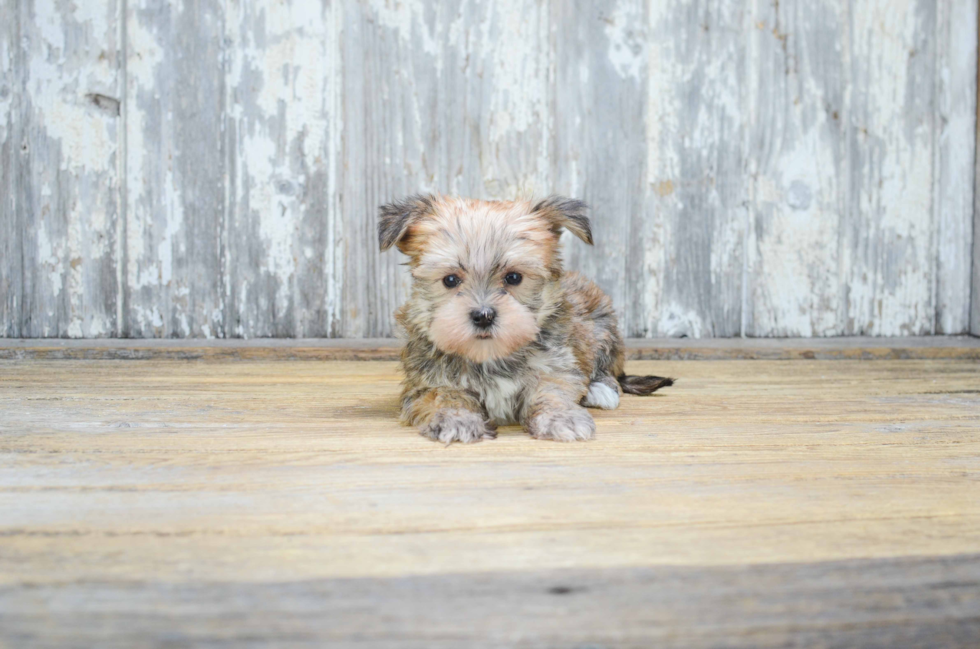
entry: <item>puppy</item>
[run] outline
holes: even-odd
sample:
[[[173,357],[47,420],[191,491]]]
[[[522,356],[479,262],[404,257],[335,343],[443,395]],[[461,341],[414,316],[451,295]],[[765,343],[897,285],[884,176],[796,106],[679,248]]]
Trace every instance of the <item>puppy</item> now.
[[[405,375],[401,400],[401,423],[419,427],[422,436],[448,444],[455,441],[467,443],[496,438],[496,425],[520,423],[533,438],[561,441],[588,440],[595,436],[595,422],[585,407],[615,409],[623,392],[644,396],[673,383],[671,378],[624,375],[624,347],[610,299],[591,281],[575,273],[563,271],[558,238],[564,228],[591,245],[592,236],[584,202],[554,196],[535,204],[524,201],[487,201],[427,195],[416,196],[380,207],[378,233],[382,252],[394,246],[408,256],[413,280],[410,300],[397,311],[396,318],[408,337],[401,359]]]

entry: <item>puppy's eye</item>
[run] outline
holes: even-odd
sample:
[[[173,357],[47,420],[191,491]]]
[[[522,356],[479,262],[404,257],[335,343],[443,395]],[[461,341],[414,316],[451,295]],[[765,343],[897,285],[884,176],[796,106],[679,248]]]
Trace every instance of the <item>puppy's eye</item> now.
[[[519,285],[522,281],[523,278],[521,274],[516,272],[511,272],[506,274],[504,278],[505,283],[514,286]]]
[[[462,280],[458,276],[454,274],[450,274],[443,278],[443,284],[448,288],[455,288],[460,284]]]

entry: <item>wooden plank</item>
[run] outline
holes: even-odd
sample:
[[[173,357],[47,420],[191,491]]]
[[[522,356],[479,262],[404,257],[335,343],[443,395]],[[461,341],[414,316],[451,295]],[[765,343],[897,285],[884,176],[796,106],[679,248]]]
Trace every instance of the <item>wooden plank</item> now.
[[[394,330],[393,313],[409,293],[409,279],[401,256],[395,252],[378,254],[376,217],[379,204],[414,193],[435,191],[487,198],[512,198],[519,193],[547,193],[550,105],[548,24],[546,6],[536,0],[512,0],[494,3],[362,2],[347,1],[344,9],[344,113],[349,121],[345,129],[343,196],[344,250],[342,335],[349,337],[390,336]]]
[[[57,339],[0,340],[0,359],[93,360],[133,359],[214,360],[398,360],[401,352],[401,342],[393,339],[238,339],[219,340],[197,339],[119,339],[97,340]],[[630,339],[625,342],[627,359],[642,360],[839,360],[939,359],[980,360],[980,340],[968,336],[932,337],[914,338],[871,338],[865,337],[808,339]]]
[[[750,217],[745,233],[747,240],[744,334],[752,336],[829,336],[842,334],[838,308],[840,289],[838,249],[843,190],[847,183],[848,167],[843,124],[847,121],[845,98],[847,90],[844,43],[849,3],[832,0],[824,2],[753,2],[750,12],[748,103],[750,130],[747,157],[751,180]]]
[[[116,228],[119,204],[117,162],[119,142],[119,5],[115,2],[65,5],[44,1],[16,3],[13,19],[5,19],[18,38],[8,43],[4,58],[18,68],[7,79],[7,121],[11,123],[6,151],[9,169],[4,184],[14,183],[10,199],[6,199],[3,219],[10,238],[4,243],[4,329],[12,335],[54,337],[99,337],[117,334]]]
[[[978,91],[977,104],[977,137],[974,151],[976,171],[974,190],[972,264],[972,271],[970,313],[970,331],[973,335],[980,336],[980,155],[977,154],[980,150],[980,65],[978,65],[976,83]]]
[[[580,646],[587,641],[613,645],[742,646],[827,645],[965,646],[976,639],[980,529],[976,481],[980,451],[980,366],[974,361],[821,362],[633,362],[629,372],[670,374],[681,381],[655,398],[625,397],[619,410],[595,413],[599,434],[594,442],[564,445],[536,441],[510,426],[494,442],[445,448],[395,424],[399,376],[395,363],[222,363],[81,361],[69,364],[34,360],[0,362],[0,437],[5,461],[0,464],[0,643],[17,645],[152,646],[167,640],[181,644],[275,646],[361,640],[366,646],[390,644],[406,634],[415,645]]]
[[[743,35],[748,17],[744,3],[696,3],[683,0],[650,4],[645,111],[646,147],[645,203],[632,214],[629,259],[627,263],[624,330],[628,336],[678,336],[703,337],[739,335],[742,331],[744,249],[747,198],[744,97],[748,54]],[[626,34],[635,29],[633,20],[627,20]]]
[[[936,265],[936,310],[935,333],[944,334],[966,333],[969,329],[970,289],[972,257],[971,225],[974,201],[977,99],[977,45],[978,3],[974,0],[949,0],[937,3],[936,67],[937,101],[936,143],[937,161],[934,216],[937,220]]]
[[[9,459],[2,468],[5,551],[0,579],[4,582],[115,578],[177,581],[320,578],[560,568],[660,565],[728,565],[967,553],[980,542],[980,507],[973,484],[980,370],[975,362],[948,361],[840,362],[636,362],[631,372],[661,371],[681,379],[675,389],[649,399],[629,398],[618,411],[596,413],[600,435],[594,443],[567,445],[540,443],[509,427],[491,444],[442,448],[395,423],[399,376],[393,363],[242,363],[234,365],[158,361],[61,363],[5,361],[2,385],[4,450]],[[154,539],[169,539],[164,553]]]
[[[716,339],[694,340],[660,339],[627,339],[627,358],[635,360],[886,360],[941,359],[980,360],[980,340],[967,336],[931,337],[905,338],[885,338],[856,337],[832,338],[758,339]]]
[[[225,95],[224,28],[223,3],[216,0],[193,0],[180,4],[135,0],[127,4],[126,27],[126,219],[125,320],[124,335],[135,337],[221,337],[224,333],[225,286],[222,259],[224,244],[226,199],[225,192],[226,164],[224,122]]]
[[[341,309],[338,284],[342,279],[343,260],[338,253],[340,200],[338,183],[344,117],[341,112],[341,5],[340,1],[320,4],[298,2],[228,4],[226,47],[230,56],[226,124],[229,141],[229,220],[223,273],[227,274],[225,317],[227,336],[268,336],[307,337],[338,335]]]
[[[975,613],[980,603],[980,559],[976,554],[938,558],[867,559],[811,564],[774,564],[748,567],[694,568],[665,567],[630,569],[536,571],[480,575],[469,574],[379,579],[309,580],[266,583],[141,584],[121,581],[0,588],[0,637],[14,645],[155,647],[162,643],[200,647],[235,646],[430,647],[780,647],[784,646],[974,648],[980,629]],[[41,608],[42,601],[60,603],[54,616]]]
[[[375,331],[390,330],[394,309],[407,293],[408,279],[404,268],[399,269],[396,252],[382,257],[378,249],[376,223],[378,206],[386,200],[429,188],[427,169],[421,168],[423,142],[416,116],[431,115],[431,104],[421,108],[415,103],[428,96],[414,87],[419,76],[411,72],[416,64],[432,69],[431,57],[435,54],[417,45],[426,37],[432,42],[431,28],[424,24],[416,26],[418,3],[399,3],[393,7],[373,5],[348,0],[344,2],[343,59],[352,63],[344,70],[342,96],[345,116],[350,116],[345,129],[342,186],[342,245],[343,273],[340,335],[346,337],[368,337]],[[390,20],[386,27],[376,14],[387,9]],[[385,163],[390,162],[395,173],[389,178]]]
[[[93,360],[152,360],[156,359],[225,361],[230,360],[279,360],[283,361],[304,360],[330,361],[339,360],[399,360],[402,348],[401,342],[391,339],[226,339],[221,340],[201,339],[115,339],[98,341],[69,339],[35,339],[31,340],[0,340],[0,359]]]
[[[0,200],[0,301],[0,336],[9,337],[23,335],[21,330],[23,265],[22,225],[17,205],[20,149],[23,138],[20,102],[22,93],[24,65],[21,61],[21,50],[19,46],[20,14],[20,3],[7,7],[7,17],[0,26]]]
[[[568,234],[564,235],[567,267],[583,272],[611,296],[621,321],[630,308],[626,282],[636,242],[634,230],[645,212],[646,188],[644,132],[648,36],[646,3],[636,0],[623,0],[614,4],[593,0],[580,0],[551,4],[555,43],[554,154],[552,172],[555,192],[584,200],[589,204],[595,243],[591,248]]]
[[[850,98],[847,148],[850,166],[841,257],[846,296],[844,333],[855,335],[917,335],[934,333],[936,313],[937,222],[933,198],[936,169],[933,155],[936,127],[936,56],[937,4],[926,0],[906,0],[900,3],[878,0],[854,5],[850,17],[848,48]]]

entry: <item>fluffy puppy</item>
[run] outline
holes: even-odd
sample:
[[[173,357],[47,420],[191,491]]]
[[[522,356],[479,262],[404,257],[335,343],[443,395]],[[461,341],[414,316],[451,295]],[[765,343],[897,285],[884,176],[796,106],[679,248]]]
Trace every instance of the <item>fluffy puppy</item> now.
[[[563,271],[558,241],[563,228],[591,245],[592,234],[584,203],[556,196],[534,204],[524,201],[485,201],[428,195],[416,196],[381,207],[378,231],[381,251],[395,246],[408,256],[413,280],[410,300],[395,315],[408,337],[401,359],[405,374],[401,403],[402,423],[419,427],[423,436],[448,444],[454,441],[468,443],[496,437],[496,425],[519,422],[534,438],[561,441],[585,440],[593,438],[596,424],[585,407],[616,409],[622,392],[644,396],[673,383],[670,378],[624,375],[624,347],[610,299],[591,281],[575,273]]]

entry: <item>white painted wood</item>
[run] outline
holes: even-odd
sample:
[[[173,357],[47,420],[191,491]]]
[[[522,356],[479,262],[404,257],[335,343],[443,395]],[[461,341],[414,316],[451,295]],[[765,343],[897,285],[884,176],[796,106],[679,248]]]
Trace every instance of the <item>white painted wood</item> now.
[[[972,222],[975,177],[974,172],[975,150],[962,143],[975,141],[977,106],[977,3],[971,0],[938,3],[938,13],[936,42],[938,49],[936,62],[938,138],[937,183],[934,209],[938,227],[936,251],[937,272],[935,333],[962,332],[968,330],[970,302],[970,270],[972,263]]]
[[[753,0],[750,15],[750,49],[747,88],[748,123],[747,168],[750,186],[748,226],[745,233],[747,244],[744,333],[749,336],[816,336],[839,335],[846,329],[839,314],[839,242],[849,166],[846,142],[845,69],[848,3],[844,0],[783,3]]]
[[[935,286],[938,255],[937,239],[938,223],[934,209],[935,173],[934,148],[938,131],[936,108],[936,7],[940,4],[930,0],[876,0],[853,4],[850,11],[848,73],[850,103],[848,128],[849,184],[844,211],[844,229],[841,249],[847,333],[862,335],[921,335],[935,332],[936,304]]]
[[[973,217],[976,138],[977,0],[744,0],[711,4],[688,0],[509,0],[492,3],[423,0],[229,1],[63,3],[11,0],[0,39],[0,335],[46,337],[383,337],[395,334],[392,313],[407,295],[408,279],[398,253],[378,254],[374,222],[378,204],[413,192],[436,191],[492,198],[563,193],[592,203],[596,246],[566,241],[568,265],[593,277],[613,296],[627,336],[797,336],[958,334],[971,328],[980,334],[980,274]]]
[[[228,211],[222,265],[225,281],[225,331],[227,336],[337,336],[341,309],[339,285],[343,278],[339,187],[344,118],[341,108],[341,59],[342,8],[340,3],[242,3],[227,3],[225,57],[227,63],[225,128],[228,150]]]
[[[225,292],[222,265],[226,211],[225,184],[229,177],[225,159],[224,108],[225,68],[223,3],[218,0],[192,0],[181,3],[162,3],[151,0],[130,0],[127,4],[126,29],[126,162],[125,335],[136,337],[220,337],[226,332],[223,313]]]
[[[591,248],[569,235],[565,235],[566,265],[594,279],[612,298],[621,319],[629,309],[627,285],[637,223],[644,219],[646,191],[644,129],[644,102],[648,52],[647,6],[642,0],[577,0],[552,4],[555,45],[555,135],[553,167],[555,192],[583,199],[592,207],[591,216],[595,243]]]
[[[980,88],[976,88],[977,92],[977,137],[976,141],[977,145],[974,151],[976,170],[974,189],[972,266],[972,275],[969,330],[973,335],[980,336],[980,190],[980,155],[976,155],[980,148]],[[980,87],[980,75],[974,78],[976,85]]]
[[[0,47],[4,71],[0,99],[6,124],[0,136],[4,152],[4,188],[10,188],[0,215],[5,232],[0,277],[5,308],[1,330],[12,336],[73,337],[103,337],[117,334],[116,305],[117,293],[115,244],[118,220],[117,154],[119,133],[118,6],[116,2],[67,4],[44,0],[5,3],[4,27],[7,38]]]
[[[742,326],[747,188],[745,144],[747,120],[745,99],[749,57],[744,35],[750,24],[745,2],[706,3],[678,0],[650,4],[647,87],[645,92],[646,172],[644,179],[645,209],[633,217],[634,233],[628,264],[628,288],[622,300],[635,308],[627,313],[626,330],[633,336],[739,336]]]
[[[20,102],[24,66],[21,62],[21,50],[18,46],[20,18],[18,5],[13,4],[8,8],[6,19],[0,22],[0,336],[9,337],[21,335],[22,307],[23,248],[20,235],[21,227],[17,203],[20,144],[22,138]]]

